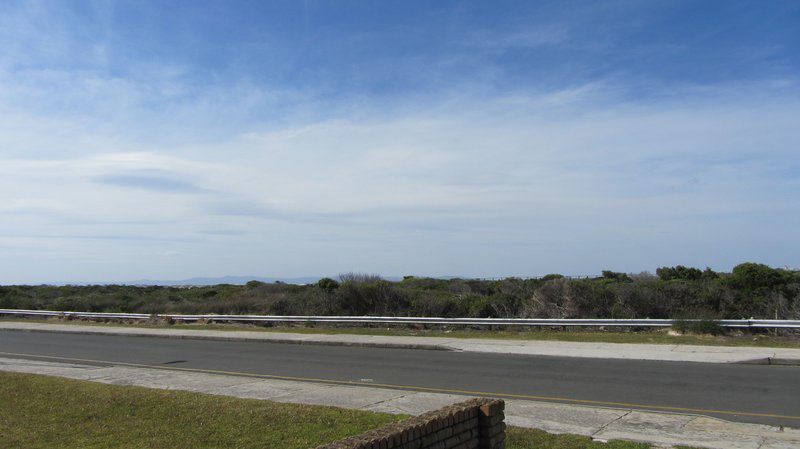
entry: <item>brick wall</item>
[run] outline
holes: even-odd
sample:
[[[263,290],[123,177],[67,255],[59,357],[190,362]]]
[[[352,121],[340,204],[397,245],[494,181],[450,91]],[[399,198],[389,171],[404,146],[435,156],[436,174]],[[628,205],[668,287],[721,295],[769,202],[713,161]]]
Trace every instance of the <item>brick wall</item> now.
[[[505,449],[504,401],[500,400],[486,399],[472,399],[467,401],[453,405],[358,435],[319,447],[316,449]]]

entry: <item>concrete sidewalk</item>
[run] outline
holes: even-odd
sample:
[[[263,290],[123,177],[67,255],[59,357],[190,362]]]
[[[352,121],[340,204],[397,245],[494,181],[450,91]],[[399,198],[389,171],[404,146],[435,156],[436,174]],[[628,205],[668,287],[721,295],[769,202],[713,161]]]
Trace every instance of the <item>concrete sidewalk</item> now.
[[[800,349],[684,345],[635,344],[488,339],[357,335],[347,334],[311,334],[245,331],[233,331],[178,329],[160,329],[136,327],[111,327],[70,324],[53,324],[14,322],[0,322],[0,330],[13,330],[131,336],[147,336],[171,338],[182,338],[305,344],[355,346],[480,352],[508,354],[595,358],[716,363],[747,363],[800,365]]]
[[[109,384],[180,390],[253,399],[267,399],[279,402],[313,404],[391,413],[416,415],[464,400],[464,396],[367,387],[291,381],[193,372],[176,369],[160,369],[125,366],[98,366],[22,359],[0,358],[0,371],[48,375]],[[506,401],[506,422],[510,425],[544,430],[553,433],[569,433],[589,436],[597,440],[621,439],[651,443],[667,447],[680,445],[719,449],[784,449],[800,447],[800,430],[752,424],[730,422],[702,416],[582,406],[510,399]]]

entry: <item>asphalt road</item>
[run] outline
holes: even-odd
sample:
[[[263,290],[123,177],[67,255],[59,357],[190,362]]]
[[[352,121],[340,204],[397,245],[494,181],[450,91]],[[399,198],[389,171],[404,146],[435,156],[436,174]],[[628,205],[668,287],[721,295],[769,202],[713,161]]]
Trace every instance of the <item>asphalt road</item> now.
[[[21,354],[31,358],[38,356],[93,360],[100,364],[131,363],[176,368],[186,368],[362,383],[366,385],[381,384],[428,391],[489,393],[502,397],[584,403],[605,406],[622,406],[682,413],[699,413],[738,421],[800,427],[800,367],[615,360],[491,354],[460,352],[198,340],[149,337],[126,337],[11,331],[0,331],[0,357]]]

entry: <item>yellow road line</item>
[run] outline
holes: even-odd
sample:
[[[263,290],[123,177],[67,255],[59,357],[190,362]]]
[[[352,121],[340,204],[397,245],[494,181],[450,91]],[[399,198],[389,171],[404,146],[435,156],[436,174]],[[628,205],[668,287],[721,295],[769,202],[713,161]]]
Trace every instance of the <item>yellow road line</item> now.
[[[750,412],[690,408],[605,401],[519,394],[478,391],[455,389],[387,384],[367,382],[276,375],[196,368],[188,368],[89,359],[6,352],[0,352],[0,355],[39,358],[66,361],[81,362],[176,371],[204,373],[279,380],[323,383],[341,385],[354,385],[429,392],[437,393],[460,394],[475,396],[484,396],[581,404],[600,406],[660,410],[698,414],[712,414],[733,415],[800,420],[800,416]]]

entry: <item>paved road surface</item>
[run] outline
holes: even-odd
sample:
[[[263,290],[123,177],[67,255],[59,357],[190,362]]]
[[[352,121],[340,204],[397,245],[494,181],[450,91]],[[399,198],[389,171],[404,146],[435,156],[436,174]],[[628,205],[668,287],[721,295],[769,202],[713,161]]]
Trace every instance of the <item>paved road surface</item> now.
[[[93,360],[99,363],[130,363],[184,369],[214,370],[241,373],[387,385],[430,391],[496,394],[500,396],[611,406],[615,404],[683,413],[701,413],[730,420],[800,427],[800,367],[588,359],[414,350],[241,342],[6,331],[0,331],[0,355],[44,356],[71,359]]]

